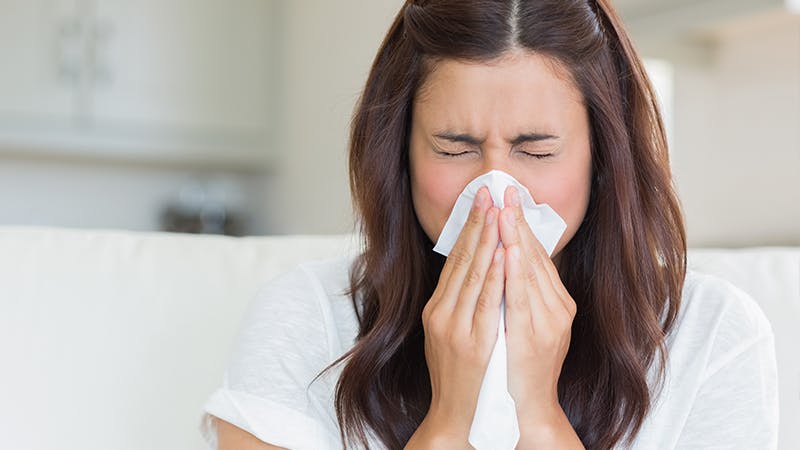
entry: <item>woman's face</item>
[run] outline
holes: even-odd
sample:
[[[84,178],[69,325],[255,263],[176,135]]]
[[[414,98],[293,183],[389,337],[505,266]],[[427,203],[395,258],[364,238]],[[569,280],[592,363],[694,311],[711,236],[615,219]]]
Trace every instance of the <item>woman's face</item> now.
[[[493,169],[507,172],[529,189],[536,203],[548,203],[565,221],[568,227],[553,252],[554,258],[574,235],[586,212],[590,193],[591,167],[590,133],[587,113],[580,92],[570,80],[567,71],[542,55],[518,52],[485,64],[443,60],[438,62],[414,100],[410,141],[410,172],[413,203],[418,220],[432,242],[436,242],[459,195],[471,180]]]

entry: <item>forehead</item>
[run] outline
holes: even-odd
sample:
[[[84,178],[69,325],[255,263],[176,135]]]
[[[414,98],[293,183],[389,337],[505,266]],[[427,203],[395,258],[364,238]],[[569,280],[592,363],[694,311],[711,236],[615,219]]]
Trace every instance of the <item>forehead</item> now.
[[[568,120],[569,116],[584,112],[583,98],[568,69],[557,60],[537,53],[520,51],[489,61],[481,62],[444,59],[430,63],[430,70],[414,99],[415,114],[424,120],[433,119],[462,123],[490,118],[506,120],[511,119],[521,120],[539,118],[540,122]]]

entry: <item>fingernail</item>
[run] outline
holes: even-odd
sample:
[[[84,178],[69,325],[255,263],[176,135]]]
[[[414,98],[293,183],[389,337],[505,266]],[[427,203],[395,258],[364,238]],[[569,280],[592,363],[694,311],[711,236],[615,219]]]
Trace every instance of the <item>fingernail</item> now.
[[[510,201],[512,206],[517,207],[515,206],[519,206],[520,202],[520,200],[519,193],[517,188],[512,186],[511,189],[511,197]]]
[[[476,198],[476,204],[480,206],[483,206],[486,202],[486,195],[487,195],[484,189],[482,187],[478,192]]]
[[[486,224],[488,225],[493,224],[496,218],[497,212],[498,211],[494,208],[490,208],[487,214],[486,220]]]

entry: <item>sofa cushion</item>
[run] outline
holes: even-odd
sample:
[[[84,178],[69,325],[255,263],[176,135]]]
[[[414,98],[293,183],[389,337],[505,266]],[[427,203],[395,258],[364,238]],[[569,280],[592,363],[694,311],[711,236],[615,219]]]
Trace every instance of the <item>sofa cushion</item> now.
[[[202,404],[221,381],[233,340],[247,305],[263,283],[303,261],[330,257],[357,251],[357,239],[350,235],[316,236],[273,236],[237,238],[218,236],[34,227],[0,227],[0,353],[5,359],[0,378],[0,402],[11,406],[0,411],[0,433],[5,448],[84,450],[206,448],[198,429]],[[775,331],[781,400],[780,449],[800,448],[800,357],[794,345],[800,341],[800,248],[752,248],[738,250],[694,249],[689,252],[690,268],[724,277],[750,294],[761,306]]]

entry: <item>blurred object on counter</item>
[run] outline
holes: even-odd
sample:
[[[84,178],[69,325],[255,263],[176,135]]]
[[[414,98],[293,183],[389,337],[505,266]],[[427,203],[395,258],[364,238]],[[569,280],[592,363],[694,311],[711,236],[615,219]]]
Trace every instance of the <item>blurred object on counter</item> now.
[[[247,218],[244,212],[244,197],[239,187],[234,181],[223,178],[218,178],[211,180],[192,180],[181,189],[177,199],[166,204],[161,211],[160,220],[162,230],[172,232],[211,234],[220,234],[234,236],[242,236],[246,234],[246,225]]]

